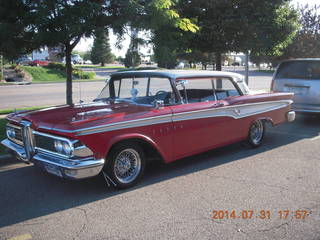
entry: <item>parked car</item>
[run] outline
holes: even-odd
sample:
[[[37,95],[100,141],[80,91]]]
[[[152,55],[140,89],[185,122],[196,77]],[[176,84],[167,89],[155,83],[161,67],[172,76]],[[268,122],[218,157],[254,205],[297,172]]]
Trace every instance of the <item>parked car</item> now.
[[[290,108],[292,101],[293,93],[269,93],[252,95],[249,90],[242,75],[225,72],[195,71],[179,71],[145,70],[113,73],[102,91],[92,103],[50,108],[39,111],[28,111],[11,114],[7,116],[7,139],[3,140],[2,144],[15,153],[20,160],[27,162],[32,162],[49,173],[65,178],[78,179],[96,176],[100,173],[111,183],[118,188],[127,188],[137,183],[142,177],[148,160],[159,158],[166,164],[191,155],[236,142],[245,140],[254,147],[259,146],[262,142],[265,132],[265,123],[269,122],[275,125],[288,121],[294,121],[295,114]]]
[[[49,65],[49,61],[47,60],[42,59],[40,60],[34,60],[30,62],[29,63],[30,66],[47,66]]]
[[[26,56],[23,56],[19,58],[15,61],[16,63],[17,64],[24,65],[28,65],[32,60],[30,57]]]
[[[320,113],[320,58],[307,58],[303,59],[296,59],[284,61],[278,66],[273,77],[272,83],[271,90],[275,92],[293,92],[294,94],[293,103],[292,107],[296,112],[303,113]]]
[[[84,64],[87,64],[91,65],[92,63],[92,61],[90,60],[86,60],[85,59]]]

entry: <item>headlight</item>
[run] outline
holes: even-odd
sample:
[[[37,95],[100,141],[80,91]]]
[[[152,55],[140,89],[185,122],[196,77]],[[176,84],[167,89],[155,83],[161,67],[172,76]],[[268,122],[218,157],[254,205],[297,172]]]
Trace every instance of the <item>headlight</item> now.
[[[7,127],[6,129],[6,133],[8,138],[15,138],[16,135],[15,132],[14,128],[10,127]]]
[[[64,142],[63,145],[63,151],[64,151],[66,155],[71,155],[73,149],[72,148],[67,142]]]
[[[57,153],[69,156],[71,156],[73,151],[73,147],[71,146],[70,146],[69,142],[60,140],[54,140],[54,143],[55,149],[57,152]]]

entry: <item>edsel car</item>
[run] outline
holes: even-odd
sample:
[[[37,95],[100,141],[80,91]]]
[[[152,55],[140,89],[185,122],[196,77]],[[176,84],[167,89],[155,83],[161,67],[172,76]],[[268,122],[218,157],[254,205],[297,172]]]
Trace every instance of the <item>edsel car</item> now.
[[[293,93],[275,93],[255,94],[251,93],[244,81],[243,76],[235,73],[202,71],[158,71],[139,71],[121,72],[112,74],[105,87],[94,101],[88,104],[81,103],[70,106],[59,106],[36,111],[13,113],[7,117],[7,139],[3,140],[2,144],[12,151],[19,159],[27,163],[31,162],[47,172],[63,178],[76,179],[92,177],[100,174],[105,177],[107,183],[118,188],[127,188],[137,183],[142,177],[147,163],[152,159],[161,159],[166,164],[182,158],[239,141],[246,141],[255,148],[262,143],[265,132],[265,124],[268,122],[275,125],[288,121],[293,121],[295,117],[295,112],[291,110]]]

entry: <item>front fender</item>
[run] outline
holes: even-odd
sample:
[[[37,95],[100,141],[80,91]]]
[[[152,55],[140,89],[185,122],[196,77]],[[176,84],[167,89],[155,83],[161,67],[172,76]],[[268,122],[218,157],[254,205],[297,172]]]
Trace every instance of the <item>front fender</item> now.
[[[157,144],[149,137],[145,135],[136,133],[128,133],[130,134],[126,134],[118,135],[114,137],[109,141],[106,151],[105,155],[106,157],[109,153],[112,147],[113,146],[118,143],[122,141],[137,139],[139,139],[146,142],[156,149],[165,162],[166,162],[169,160],[170,156],[164,151],[160,148],[158,144]]]

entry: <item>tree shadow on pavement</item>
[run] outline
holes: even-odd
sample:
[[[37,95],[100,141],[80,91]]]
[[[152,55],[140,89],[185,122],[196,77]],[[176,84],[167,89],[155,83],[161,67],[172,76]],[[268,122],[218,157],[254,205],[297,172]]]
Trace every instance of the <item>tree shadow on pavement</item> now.
[[[319,135],[320,131],[320,123],[319,118],[310,118],[298,117],[297,122],[284,124],[273,128],[268,128],[268,132],[265,137],[264,145],[258,148],[252,149],[245,147],[241,143],[237,143],[201,154],[183,159],[167,165],[161,164],[153,164],[147,168],[145,176],[140,183],[135,187],[130,189],[119,191],[112,188],[107,188],[106,184],[101,176],[85,180],[77,181],[70,181],[58,178],[41,171],[35,167],[22,164],[8,165],[0,167],[0,227],[7,226],[68,209],[100,200],[108,200],[108,198],[120,195],[125,192],[132,191],[178,177],[186,175],[235,161],[240,161],[245,158],[252,156],[307,138],[312,138]]]

